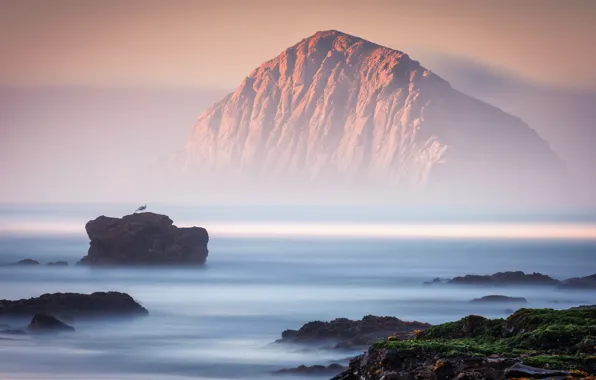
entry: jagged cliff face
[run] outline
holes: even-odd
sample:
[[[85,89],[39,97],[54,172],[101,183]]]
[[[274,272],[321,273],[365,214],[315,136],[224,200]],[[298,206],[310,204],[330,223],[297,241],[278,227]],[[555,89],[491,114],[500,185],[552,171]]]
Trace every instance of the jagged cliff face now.
[[[297,179],[311,183],[368,183],[395,189],[420,188],[444,190],[489,189],[496,192],[508,191],[513,184],[518,192],[521,185],[548,187],[562,178],[563,166],[546,142],[520,120],[496,108],[458,92],[447,82],[423,67],[406,54],[336,31],[325,31],[303,40],[254,70],[234,92],[201,114],[183,152],[174,160],[189,173],[204,176],[210,173],[263,181]]]

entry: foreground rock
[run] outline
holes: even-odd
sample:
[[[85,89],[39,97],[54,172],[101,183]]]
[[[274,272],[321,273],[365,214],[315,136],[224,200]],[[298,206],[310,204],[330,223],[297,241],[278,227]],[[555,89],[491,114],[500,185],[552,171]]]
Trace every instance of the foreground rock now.
[[[289,343],[314,344],[332,344],[336,348],[354,349],[355,348],[365,347],[380,339],[384,339],[391,336],[395,338],[405,338],[410,335],[416,330],[422,330],[431,327],[430,324],[419,322],[406,322],[394,317],[381,317],[369,315],[355,321],[344,318],[339,318],[328,322],[316,321],[310,322],[304,325],[298,330],[285,330],[282,334],[282,338],[276,342]]]
[[[480,298],[474,299],[469,302],[474,303],[527,303],[526,299],[522,297],[510,297],[502,295],[489,295]]]
[[[527,274],[521,271],[510,271],[508,272],[500,272],[490,275],[468,275],[456,277],[447,281],[448,284],[467,285],[554,285],[558,285],[559,281],[541,273],[529,273]]]
[[[39,332],[49,332],[70,331],[74,331],[74,328],[68,325],[56,318],[51,315],[47,314],[35,314],[33,318],[28,327],[28,331]]]
[[[39,297],[12,301],[13,300],[0,300],[0,318],[21,317],[30,317],[36,314],[48,314],[61,316],[80,317],[115,316],[135,316],[148,314],[148,311],[126,293],[112,292],[97,292],[92,294],[64,293],[45,294]]]
[[[375,343],[363,354],[351,360],[348,369],[333,379],[338,380],[494,380],[500,380],[508,378],[559,379],[585,378],[596,373],[595,339],[596,329],[596,309],[574,309],[564,310],[542,309],[520,309],[506,319],[488,319],[481,316],[469,316],[458,321],[434,326],[418,334],[413,340],[386,340]]]
[[[327,366],[321,365],[306,366],[302,365],[294,368],[282,369],[274,372],[274,374],[287,375],[305,375],[309,376],[322,375],[329,375],[333,376],[345,370],[347,368],[339,364],[335,363]]]
[[[81,260],[79,264],[91,265],[205,265],[208,253],[207,245],[209,238],[206,229],[198,227],[180,228],[175,226],[170,218],[164,215],[145,212],[125,216],[121,218],[116,218],[101,216],[87,223],[85,228],[90,239],[90,247],[87,255]]]

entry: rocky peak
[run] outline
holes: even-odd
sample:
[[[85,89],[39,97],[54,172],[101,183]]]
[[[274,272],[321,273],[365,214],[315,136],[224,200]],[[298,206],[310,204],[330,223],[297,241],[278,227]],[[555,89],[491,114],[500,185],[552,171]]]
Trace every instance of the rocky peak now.
[[[172,161],[192,176],[243,179],[255,182],[285,183],[289,181],[313,184],[351,185],[364,183],[386,189],[429,188],[456,194],[485,192],[481,196],[510,197],[509,192],[532,186],[547,190],[559,181],[564,171],[562,163],[545,141],[520,120],[496,108],[456,91],[445,81],[422,66],[406,54],[335,30],[318,32],[283,51],[280,55],[264,63],[245,78],[236,90],[200,115],[183,152]]]

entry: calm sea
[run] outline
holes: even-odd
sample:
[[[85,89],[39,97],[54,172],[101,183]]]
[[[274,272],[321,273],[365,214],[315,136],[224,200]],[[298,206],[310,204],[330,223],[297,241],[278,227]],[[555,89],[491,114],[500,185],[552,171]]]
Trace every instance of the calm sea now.
[[[125,205],[29,205],[0,207],[0,262],[6,263],[28,258],[42,262],[67,260],[71,267],[0,268],[0,299],[20,299],[52,292],[122,291],[130,294],[150,311],[150,316],[127,322],[87,323],[75,320],[75,334],[48,336],[0,336],[0,379],[253,379],[276,378],[271,371],[303,364],[327,364],[345,359],[356,352],[326,351],[271,345],[286,328],[297,328],[310,320],[328,320],[339,317],[358,319],[368,314],[397,316],[402,319],[439,323],[460,318],[471,313],[504,318],[510,305],[499,304],[481,305],[468,303],[471,299],[490,294],[526,297],[530,307],[565,308],[582,304],[596,304],[596,293],[581,291],[563,291],[552,288],[503,288],[429,286],[421,284],[436,277],[445,278],[472,273],[485,274],[507,270],[538,271],[560,279],[596,273],[596,240],[589,238],[468,238],[459,234],[453,237],[373,237],[329,227],[326,234],[309,235],[313,229],[302,228],[310,223],[327,226],[349,222],[365,225],[369,223],[426,223],[425,217],[405,216],[393,219],[381,210],[327,209],[236,207],[196,208],[165,206],[152,211],[166,213],[183,224],[218,225],[211,236],[208,266],[200,269],[93,269],[72,266],[87,252],[88,240],[84,232],[84,222],[101,214],[120,216],[135,209]],[[573,217],[534,217],[525,221],[540,225],[548,222],[590,224],[593,218],[577,215]],[[298,223],[303,233],[266,235],[261,226]],[[235,234],[240,225],[259,225],[258,233]],[[432,222],[450,224],[457,220],[455,215],[447,215]],[[464,220],[473,226],[487,221],[476,216]],[[508,218],[498,216],[490,220],[506,223]],[[235,224],[235,229],[225,230],[226,224]]]

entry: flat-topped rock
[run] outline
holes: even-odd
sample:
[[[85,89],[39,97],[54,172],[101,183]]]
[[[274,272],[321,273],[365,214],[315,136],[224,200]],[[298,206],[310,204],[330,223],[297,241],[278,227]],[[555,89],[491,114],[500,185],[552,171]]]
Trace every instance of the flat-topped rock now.
[[[207,231],[200,227],[178,228],[168,216],[146,212],[124,216],[120,218],[101,216],[87,223],[85,227],[90,240],[90,246],[87,254],[78,264],[98,266],[105,265],[109,266],[130,265],[205,265],[208,253],[207,245],[209,238]]]
[[[62,293],[46,294],[33,298],[17,300],[0,300],[0,318],[23,317],[32,317],[36,314],[47,314],[59,316],[82,317],[117,316],[130,316],[145,315],[149,312],[129,295],[125,293],[113,292],[97,292],[91,294],[69,293]]]
[[[14,266],[38,266],[41,264],[37,261],[32,259],[24,259],[17,262],[9,264],[9,265]]]
[[[523,297],[512,297],[501,295],[488,295],[483,297],[474,299],[469,302],[474,303],[527,303],[527,300]]]
[[[447,281],[448,284],[469,285],[558,285],[559,281],[547,275],[539,273],[525,273],[521,271],[509,271],[505,272],[500,272],[489,275],[468,275],[456,277]]]

